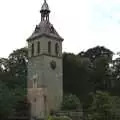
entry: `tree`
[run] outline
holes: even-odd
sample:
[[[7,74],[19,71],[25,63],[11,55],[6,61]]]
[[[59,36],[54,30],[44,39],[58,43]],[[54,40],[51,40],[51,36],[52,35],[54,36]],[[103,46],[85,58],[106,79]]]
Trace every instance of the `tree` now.
[[[99,90],[106,91],[104,90],[109,90],[109,89],[111,86],[111,77],[109,69],[109,62],[107,58],[105,57],[100,57],[96,58],[92,64],[93,64],[93,70],[91,76],[91,82],[93,82],[95,91]]]
[[[83,102],[87,99],[89,92],[94,92],[98,90],[107,91],[111,88],[111,73],[109,67],[109,66],[112,61],[113,52],[110,50],[104,47],[96,46],[98,47],[96,47],[89,49],[85,52],[81,52],[80,54],[76,55],[68,53],[64,53],[63,56],[63,78],[64,92],[67,93],[71,93],[75,94],[80,97],[80,98]]]
[[[116,118],[119,118],[120,120],[119,114],[118,114],[120,111],[120,98],[115,96],[111,96],[109,93],[105,92],[97,91],[95,95],[94,93],[93,96],[92,94],[93,100],[88,110],[89,111],[88,118],[90,120],[116,120]]]
[[[112,87],[111,92],[114,94],[112,95],[116,95],[120,96],[119,90],[120,92],[120,86],[119,88],[120,84],[120,57],[117,57],[116,59],[112,61],[112,63],[110,67],[112,78]]]
[[[89,59],[84,57],[84,58],[77,55],[65,53],[63,55],[63,83],[64,93],[68,94],[72,94],[70,93],[77,95],[81,100],[82,101],[83,101],[88,98],[86,98],[89,92],[93,90],[91,83],[89,82],[91,69],[90,68],[90,64],[91,64],[89,60]]]
[[[16,105],[16,100],[14,94],[15,93],[11,90],[9,90],[7,86],[5,86],[1,81],[0,83],[0,118],[3,120],[7,118],[8,116],[13,115],[15,111],[14,112],[15,103]]]
[[[88,57],[90,59],[91,63],[91,68],[92,70],[90,78],[90,83],[91,81],[93,85],[94,83],[94,92],[98,90],[104,90],[102,91],[109,90],[111,87],[111,76],[109,66],[111,62],[112,64],[112,59],[113,53],[112,51],[104,47],[96,46],[98,47],[96,47],[89,49],[85,52],[81,52],[79,55],[84,57]]]
[[[10,54],[9,58],[7,59],[3,59],[5,58],[0,59],[0,92],[0,118],[2,119],[6,118],[11,115],[14,115],[17,108],[18,108],[18,104],[20,101],[24,101],[25,95],[26,97],[27,79],[27,48],[23,48],[18,50],[17,50]],[[20,108],[19,111],[21,111]],[[24,107],[24,104],[23,105]]]
[[[97,58],[102,57],[100,56],[105,56],[110,60],[112,60],[113,52],[110,50],[102,46],[96,46],[96,47],[88,49],[86,52],[82,52],[78,54],[81,56],[90,58],[91,61],[93,61]]]

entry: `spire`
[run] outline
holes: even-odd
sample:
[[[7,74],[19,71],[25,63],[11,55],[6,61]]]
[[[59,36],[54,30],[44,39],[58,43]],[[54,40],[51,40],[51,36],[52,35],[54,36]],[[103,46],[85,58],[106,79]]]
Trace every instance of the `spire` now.
[[[47,0],[44,0],[44,2],[42,6],[40,11],[41,15],[41,21],[49,21],[49,14],[50,12],[49,7],[46,1]]]

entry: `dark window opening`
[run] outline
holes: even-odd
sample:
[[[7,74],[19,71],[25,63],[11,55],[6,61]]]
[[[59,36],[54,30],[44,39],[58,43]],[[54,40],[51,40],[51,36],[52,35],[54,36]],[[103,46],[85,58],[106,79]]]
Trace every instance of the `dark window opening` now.
[[[59,51],[59,47],[57,43],[55,45],[55,52],[58,57]]]
[[[39,55],[40,52],[40,43],[39,41],[37,45],[38,53]]]
[[[50,31],[51,33],[55,33],[54,27],[52,26],[51,25]]]
[[[48,53],[51,54],[51,42],[49,40],[48,45]]]
[[[34,44],[32,44],[32,50],[31,53],[32,51],[32,56],[34,56]]]

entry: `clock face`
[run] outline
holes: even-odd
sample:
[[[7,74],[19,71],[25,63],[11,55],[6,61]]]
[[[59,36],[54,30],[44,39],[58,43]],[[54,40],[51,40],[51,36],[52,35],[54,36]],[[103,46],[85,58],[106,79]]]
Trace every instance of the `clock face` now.
[[[50,63],[51,68],[52,68],[54,71],[56,67],[56,63],[53,59]]]

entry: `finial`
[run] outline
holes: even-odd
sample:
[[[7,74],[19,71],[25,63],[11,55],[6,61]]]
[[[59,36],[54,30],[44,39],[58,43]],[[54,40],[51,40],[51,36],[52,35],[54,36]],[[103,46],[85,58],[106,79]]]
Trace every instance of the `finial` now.
[[[48,5],[46,1],[47,0],[44,0],[44,2],[42,6],[40,11],[41,13],[41,21],[45,20],[48,21],[49,21],[49,16],[50,10]]]
[[[48,4],[47,4],[46,0],[44,0],[44,2],[42,6],[41,10],[46,10],[50,11],[49,8]]]

